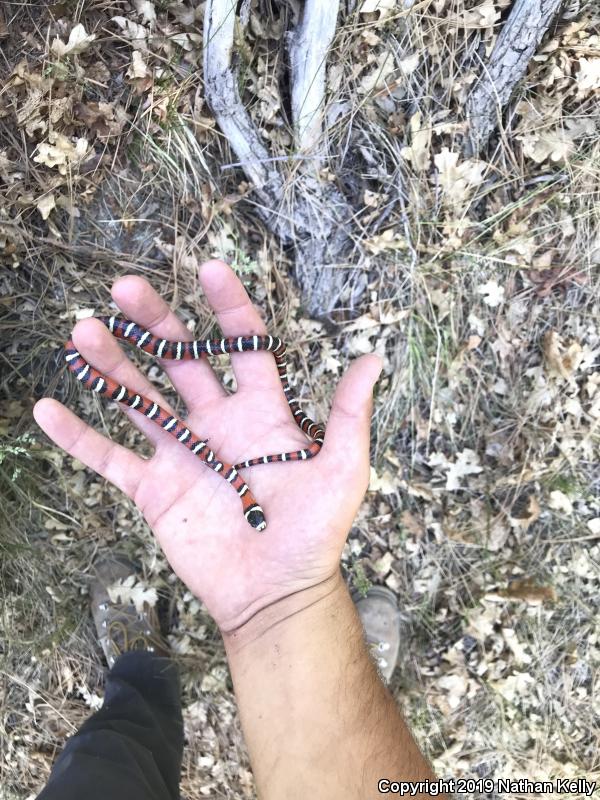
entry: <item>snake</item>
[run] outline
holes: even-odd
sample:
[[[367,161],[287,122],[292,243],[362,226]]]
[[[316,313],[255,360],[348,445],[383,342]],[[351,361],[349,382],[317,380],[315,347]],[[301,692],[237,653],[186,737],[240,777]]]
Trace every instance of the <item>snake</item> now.
[[[137,411],[145,416],[174,437],[212,470],[225,480],[237,492],[245,519],[259,533],[267,527],[265,514],[240,472],[246,468],[268,463],[306,460],[318,455],[324,442],[325,430],[323,426],[311,420],[302,410],[289,382],[285,343],[280,338],[267,335],[250,335],[213,339],[186,341],[173,341],[156,337],[133,321],[115,316],[97,316],[98,320],[116,337],[159,359],[184,360],[197,360],[208,356],[255,351],[269,351],[274,357],[283,392],[294,420],[302,432],[312,441],[304,449],[251,458],[233,465],[220,458],[210,447],[207,438],[198,436],[181,420],[171,414],[155,402],[104,375],[88,363],[79,352],[71,337],[63,348],[67,366],[84,388]]]

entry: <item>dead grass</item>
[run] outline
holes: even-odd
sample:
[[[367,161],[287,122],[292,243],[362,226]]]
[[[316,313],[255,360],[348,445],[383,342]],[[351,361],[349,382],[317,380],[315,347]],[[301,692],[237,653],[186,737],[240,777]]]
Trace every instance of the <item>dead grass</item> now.
[[[333,387],[347,359],[375,349],[385,355],[385,373],[376,395],[372,486],[347,546],[343,561],[354,583],[384,582],[399,594],[407,643],[393,684],[421,743],[442,775],[600,778],[594,700],[598,661],[598,419],[600,150],[593,132],[598,91],[581,89],[581,59],[599,58],[600,21],[594,3],[582,3],[577,17],[558,21],[503,118],[502,130],[478,160],[461,156],[465,98],[495,31],[466,27],[478,4],[439,1],[381,18],[349,14],[331,55],[329,151],[322,176],[337,183],[355,207],[353,260],[366,274],[369,288],[361,308],[333,329],[306,318],[290,278],[288,253],[267,233],[252,204],[252,195],[202,99],[199,51],[192,6],[154,3],[159,21],[153,33],[129,2],[66,4],[61,18],[27,4],[1,8],[11,33],[2,40],[0,111],[2,357],[0,588],[4,597],[0,659],[0,782],[8,797],[28,798],[42,787],[55,754],[102,696],[102,664],[86,609],[88,567],[98,551],[118,545],[141,564],[146,583],[175,598],[171,641],[182,662],[187,731],[184,795],[248,798],[253,792],[220,638],[201,607],[172,576],[140,517],[115,491],[45,443],[30,419],[33,402],[45,393],[59,398],[100,429],[138,450],[147,446],[119,415],[74,388],[62,370],[60,347],[79,314],[105,311],[111,282],[124,271],[144,274],[201,336],[212,324],[198,293],[196,265],[215,254],[235,263],[273,328],[293,345],[298,383],[306,383],[319,417],[325,417]],[[259,0],[240,50],[245,101],[277,158],[291,156],[282,31],[291,9]],[[66,155],[64,174],[33,159],[52,132],[89,143],[85,161]],[[113,16],[144,25],[150,34],[141,50],[148,76],[127,78],[134,47]],[[98,38],[82,54],[58,59],[50,48],[55,35],[65,41],[78,21]],[[56,205],[44,220],[38,206],[51,194]],[[168,392],[164,378],[151,368],[152,378]]]

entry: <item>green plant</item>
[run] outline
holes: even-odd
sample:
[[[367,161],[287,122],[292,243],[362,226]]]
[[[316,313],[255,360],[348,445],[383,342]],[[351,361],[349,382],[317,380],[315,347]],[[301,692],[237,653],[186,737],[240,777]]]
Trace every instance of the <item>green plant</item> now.
[[[351,586],[365,598],[372,585],[371,581],[366,574],[362,561],[355,559],[351,564],[349,569],[351,581]]]

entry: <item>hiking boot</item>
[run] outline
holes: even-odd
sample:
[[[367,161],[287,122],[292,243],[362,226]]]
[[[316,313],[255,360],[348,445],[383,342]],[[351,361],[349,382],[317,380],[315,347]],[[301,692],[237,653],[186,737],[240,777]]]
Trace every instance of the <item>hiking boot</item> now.
[[[373,658],[384,681],[389,682],[397,663],[400,645],[400,615],[395,594],[386,587],[375,586],[370,588],[365,597],[357,593],[353,593],[352,597],[364,628],[366,642]]]
[[[119,655],[134,650],[141,650],[151,652],[161,656],[169,656],[169,647],[161,635],[159,619],[155,609],[145,601],[139,612],[133,604],[120,599],[118,588],[127,579],[137,575],[136,567],[131,561],[119,555],[109,555],[103,557],[94,563],[94,579],[90,591],[93,618],[96,626],[99,642],[105,654],[109,667],[113,666]],[[128,589],[123,586],[123,596],[127,599]]]

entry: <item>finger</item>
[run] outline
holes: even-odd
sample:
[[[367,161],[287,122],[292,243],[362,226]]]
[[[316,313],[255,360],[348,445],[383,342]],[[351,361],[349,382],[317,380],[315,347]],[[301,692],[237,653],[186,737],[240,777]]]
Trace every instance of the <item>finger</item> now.
[[[88,426],[73,413],[57,401],[45,397],[34,406],[33,415],[38,424],[54,443],[95,471],[125,493],[129,498],[134,498],[144,474],[145,461],[127,449],[111,441]]]
[[[158,337],[173,341],[189,341],[193,339],[189,331],[180,319],[172,312],[167,304],[144,278],[133,276],[123,276],[115,282],[112,288],[113,298],[126,317],[133,320],[139,325]],[[225,390],[217,378],[206,358],[193,361],[180,361],[168,359],[158,359],[191,413],[227,396]]]
[[[214,260],[204,263],[200,268],[199,273],[200,281],[208,302],[215,313],[219,325],[225,337],[255,335],[265,335],[267,331],[265,324],[254,306],[241,282],[230,267],[222,261]],[[265,351],[257,352],[231,353],[231,360],[237,382],[238,388],[273,388],[279,386],[280,382],[273,355]]]
[[[132,390],[149,398],[173,415],[173,410],[160,393],[129,359],[123,349],[102,323],[92,318],[79,321],[73,331],[73,340],[78,350],[86,361],[105,376],[110,378]],[[156,447],[167,444],[172,438],[156,424],[138,412],[120,404],[119,406],[127,415],[132,422]]]
[[[327,426],[322,453],[328,457],[342,458],[348,463],[353,465],[361,463],[368,464],[373,389],[382,369],[382,362],[378,355],[370,354],[360,358],[353,363],[343,377],[336,390]]]

